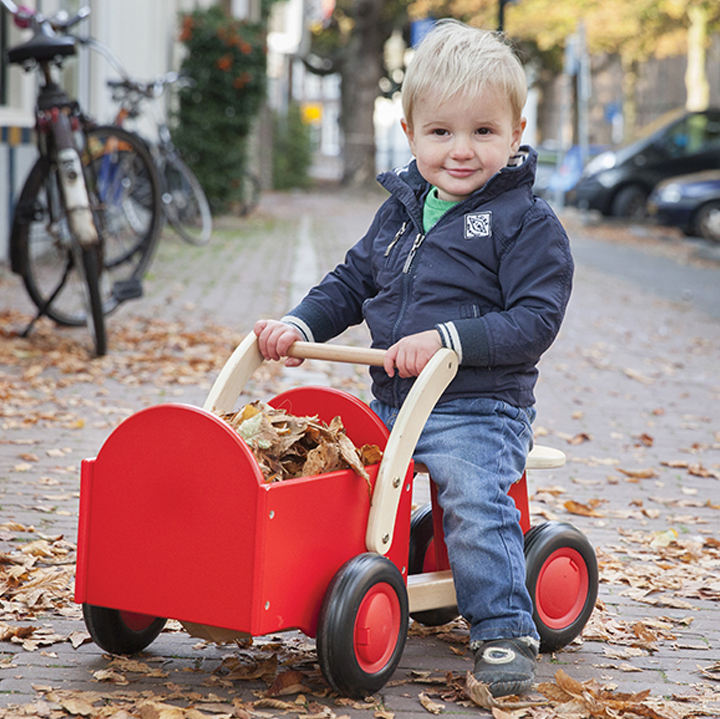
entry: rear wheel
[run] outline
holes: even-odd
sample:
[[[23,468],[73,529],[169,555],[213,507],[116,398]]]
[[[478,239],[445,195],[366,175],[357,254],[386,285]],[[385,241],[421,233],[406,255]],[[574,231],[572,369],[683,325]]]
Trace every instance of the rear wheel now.
[[[260,201],[261,189],[261,184],[259,178],[248,170],[245,170],[241,179],[242,185],[242,203],[240,209],[240,216],[246,216],[252,213],[257,207]]]
[[[153,642],[163,629],[167,620],[163,618],[106,608],[88,604],[83,604],[83,615],[86,626],[94,642],[104,650],[114,654],[133,654],[139,652]]]
[[[386,558],[376,554],[367,553],[353,557],[340,568],[328,588],[320,612],[317,635],[317,653],[323,675],[334,690],[349,697],[362,698],[382,688],[392,676],[401,658],[407,634],[408,616],[408,599],[404,579],[395,565]]]
[[[210,207],[200,183],[190,169],[177,155],[169,154],[162,156],[161,165],[164,186],[162,196],[163,209],[170,223],[184,240],[192,244],[199,245],[206,245],[211,238],[212,222]]]
[[[432,505],[428,503],[414,511],[411,520],[410,531],[408,570],[409,576],[438,570],[435,554]],[[426,626],[440,626],[457,618],[459,613],[457,607],[443,607],[415,612],[410,615],[412,619]]]
[[[695,234],[709,241],[720,243],[720,202],[711,202],[704,205],[698,210],[694,223]]]
[[[160,181],[151,156],[144,142],[134,134],[115,126],[99,126],[88,130],[83,160],[86,170],[87,182],[98,228],[104,240],[104,263],[106,268],[122,268],[124,279],[140,279],[152,260],[162,226],[162,213],[160,197]]]
[[[541,652],[551,652],[563,647],[580,634],[593,610],[598,589],[598,571],[596,555],[592,546],[582,532],[569,523],[550,521],[532,528],[525,536],[526,584],[533,603],[533,616],[541,641]]]

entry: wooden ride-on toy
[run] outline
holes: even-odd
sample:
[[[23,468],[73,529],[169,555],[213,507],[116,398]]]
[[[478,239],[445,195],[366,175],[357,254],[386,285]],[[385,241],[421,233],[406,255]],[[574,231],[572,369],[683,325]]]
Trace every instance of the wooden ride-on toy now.
[[[231,411],[248,379],[262,362],[255,336],[250,333],[230,357],[211,390],[202,409],[173,403],[146,408],[126,419],[109,435],[96,457],[82,462],[75,601],[82,604],[85,622],[93,640],[108,652],[125,654],[143,650],[158,636],[168,618],[178,619],[191,635],[219,642],[296,628],[317,639],[318,659],[325,678],[336,691],[358,698],[377,691],[391,678],[403,652],[409,615],[434,619],[451,611],[456,601],[441,531],[429,530],[421,512],[411,519],[414,447],[431,410],[457,371],[457,356],[448,349],[438,352],[415,382],[391,433],[365,403],[344,392],[326,387],[298,387],[276,396],[269,403],[296,415],[317,415],[326,422],[339,414],[354,445],[377,444],[384,450],[381,464],[368,467],[371,489],[351,469],[267,484],[248,446],[218,414]],[[536,615],[551,631],[544,641],[550,649],[577,636],[593,608],[598,572],[592,548],[579,539],[571,525],[547,523],[527,532],[528,585],[536,603]],[[291,351],[293,356],[380,365],[382,351],[296,342]],[[516,493],[524,531],[529,524],[524,478]],[[557,455],[535,449],[528,463],[557,463]],[[563,593],[553,589],[558,583],[567,587]]]

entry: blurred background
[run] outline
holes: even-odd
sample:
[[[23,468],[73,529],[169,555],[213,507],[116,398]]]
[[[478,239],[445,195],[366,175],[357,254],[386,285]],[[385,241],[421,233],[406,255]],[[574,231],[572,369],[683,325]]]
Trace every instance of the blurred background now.
[[[129,75],[149,80],[176,69],[192,80],[156,100],[156,112],[169,123],[177,146],[202,182],[214,211],[231,213],[241,200],[240,171],[247,166],[259,177],[264,189],[287,189],[331,181],[357,187],[373,183],[377,172],[407,163],[410,157],[400,123],[399,91],[413,48],[438,18],[455,17],[476,26],[503,31],[514,44],[526,68],[530,89],[525,115],[529,121],[524,140],[538,149],[540,158],[536,191],[561,208],[568,203],[609,216],[660,217],[683,202],[686,174],[709,171],[710,195],[702,207],[716,210],[704,224],[720,223],[720,168],[720,64],[720,4],[715,0],[292,0],[225,0],[219,3],[182,0],[35,0],[37,8],[48,15],[64,9],[71,15],[87,4],[92,12],[75,33],[91,37],[109,49]],[[36,76],[4,61],[5,49],[30,37],[4,12],[0,18],[0,127],[0,226],[7,227],[15,197],[35,156],[32,109]],[[77,59],[66,66],[64,81],[90,116],[108,123],[118,111],[105,81],[120,76],[107,55],[81,45]],[[683,230],[700,235],[696,217],[686,212]],[[139,118],[139,128],[146,136],[156,130],[155,120]],[[0,232],[0,256],[6,256],[6,232]],[[657,185],[671,178],[670,192]]]

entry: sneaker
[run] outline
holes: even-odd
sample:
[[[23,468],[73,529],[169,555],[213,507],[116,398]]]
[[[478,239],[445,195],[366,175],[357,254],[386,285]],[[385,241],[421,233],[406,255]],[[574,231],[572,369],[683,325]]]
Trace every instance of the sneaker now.
[[[525,693],[530,690],[534,681],[539,642],[530,636],[517,638],[490,640],[478,643],[473,649],[475,658],[474,675],[477,680],[487,685],[491,694],[496,697]]]

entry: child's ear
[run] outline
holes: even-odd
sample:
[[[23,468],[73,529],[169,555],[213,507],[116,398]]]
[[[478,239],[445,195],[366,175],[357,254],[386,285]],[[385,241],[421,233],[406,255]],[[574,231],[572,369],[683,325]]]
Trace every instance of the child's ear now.
[[[406,118],[402,117],[400,121],[403,130],[407,138],[411,151],[414,156],[414,133],[411,125],[407,122]]]
[[[525,117],[521,117],[519,123],[515,127],[512,134],[512,141],[511,145],[512,153],[513,154],[517,153],[521,144],[522,140],[522,136],[527,125],[527,120]]]

